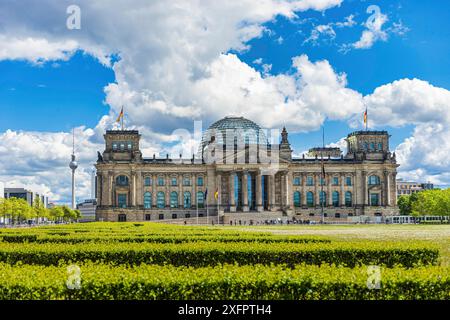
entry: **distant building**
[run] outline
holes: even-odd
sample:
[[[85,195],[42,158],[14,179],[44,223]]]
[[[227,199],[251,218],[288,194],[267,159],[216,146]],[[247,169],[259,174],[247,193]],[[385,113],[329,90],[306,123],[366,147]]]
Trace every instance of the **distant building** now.
[[[0,198],[4,198],[4,186],[3,182],[0,182]]]
[[[80,220],[85,221],[95,221],[96,208],[97,204],[96,200],[94,199],[90,199],[86,200],[82,203],[77,204],[76,208],[81,212],[81,216]]]
[[[411,181],[405,181],[402,179],[397,179],[396,183],[397,189],[397,194],[398,196],[403,195],[409,195],[425,190],[430,190],[434,189],[434,185],[430,182],[426,183],[422,183]]]
[[[7,199],[12,198],[16,198],[23,199],[27,201],[29,205],[33,205],[35,199],[39,198],[46,208],[48,208],[48,197],[45,195],[41,193],[35,192],[31,190],[23,188],[4,188],[4,192],[3,193],[5,198]]]

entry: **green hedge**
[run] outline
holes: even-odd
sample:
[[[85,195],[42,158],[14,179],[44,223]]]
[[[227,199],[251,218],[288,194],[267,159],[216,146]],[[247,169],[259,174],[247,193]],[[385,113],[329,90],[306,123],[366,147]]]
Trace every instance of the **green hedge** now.
[[[66,265],[45,267],[24,265],[14,266],[0,264],[0,299],[81,299],[85,300],[124,299],[130,300],[181,299],[194,300],[198,299],[271,300],[329,300],[344,299],[348,300],[373,299],[406,299],[410,300],[433,299],[450,300],[450,268],[438,267],[420,267],[412,269],[395,268],[391,269],[381,268],[381,276],[380,289],[369,289],[367,285],[368,277],[367,268],[361,267],[352,269],[334,266],[301,266],[291,269],[280,266],[243,266],[225,265],[218,267],[198,268],[146,265],[130,268],[123,266],[114,266],[99,264],[79,264],[81,281],[79,289],[68,289],[66,284],[70,275]]]
[[[148,236],[144,235],[140,236],[101,236],[97,235],[67,236],[48,236],[44,235],[31,237],[28,242],[47,243],[59,243],[74,244],[86,242],[126,242],[145,243],[173,243],[175,244],[189,242],[196,242],[200,241],[230,243],[236,242],[263,243],[330,243],[332,240],[312,237],[299,237],[271,236],[257,237],[244,235],[240,236],[211,236],[207,235],[193,236],[185,236],[181,235],[173,236],[160,235],[156,236]]]
[[[436,248],[420,244],[387,242],[378,243],[370,242],[317,243],[305,244],[274,243],[270,244],[258,243],[221,243],[195,242],[193,243],[169,244],[137,243],[97,243],[67,244],[50,243],[44,244],[29,243],[17,244],[0,244],[0,261],[12,264],[19,262],[30,264],[56,265],[61,261],[95,261],[134,265],[145,263],[158,264],[171,264],[177,266],[186,265],[196,267],[201,267],[227,263],[244,265],[249,264],[285,264],[292,267],[300,263],[313,264],[319,265],[324,263],[342,265],[350,267],[372,264],[389,266],[400,265],[407,267],[418,265],[437,264],[439,253]]]
[[[14,243],[35,242],[37,241],[37,235],[31,234],[12,234],[10,235],[4,235],[2,236],[2,240],[3,242]]]

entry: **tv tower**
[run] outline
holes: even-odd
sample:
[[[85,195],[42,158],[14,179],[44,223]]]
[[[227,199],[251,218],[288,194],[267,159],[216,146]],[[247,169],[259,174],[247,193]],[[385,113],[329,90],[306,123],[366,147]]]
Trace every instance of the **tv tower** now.
[[[71,161],[69,165],[69,166],[72,171],[72,209],[76,209],[75,196],[75,170],[77,169],[78,165],[77,161],[76,163],[75,148],[75,133],[73,128],[73,149],[71,157]]]

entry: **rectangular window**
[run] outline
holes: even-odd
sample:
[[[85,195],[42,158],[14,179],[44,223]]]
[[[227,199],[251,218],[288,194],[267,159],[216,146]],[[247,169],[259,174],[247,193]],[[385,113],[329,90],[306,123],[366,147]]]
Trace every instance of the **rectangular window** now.
[[[203,177],[198,177],[197,180],[197,185],[199,186],[203,186]]]
[[[321,177],[320,180],[320,184],[321,186],[325,185],[325,179]]]
[[[314,184],[314,180],[312,176],[308,176],[307,179],[307,186],[313,186]]]
[[[191,185],[191,181],[190,178],[184,178],[183,183],[184,186],[190,186]]]
[[[164,214],[159,214],[159,220],[163,220],[164,218]]]
[[[177,214],[173,213],[175,214],[172,214],[172,219],[177,219]]]
[[[173,186],[177,186],[177,179],[176,178],[172,178],[171,181],[171,185]]]
[[[116,151],[118,147],[117,143],[114,142],[112,145],[113,152],[114,151]]]
[[[127,206],[127,194],[118,194],[118,204],[119,208],[126,208]]]
[[[337,177],[333,177],[332,183],[334,186],[338,186],[339,184],[339,178]]]
[[[352,185],[352,181],[351,177],[346,177],[346,186],[351,186]]]
[[[295,183],[292,183],[296,186],[302,185],[301,184],[301,178],[299,177],[295,177],[293,182]]]
[[[128,142],[127,145],[128,150],[132,150],[132,142]]]
[[[146,221],[150,221],[151,220],[150,217],[151,217],[150,214],[145,214],[145,219]]]
[[[164,186],[164,178],[162,177],[158,177],[158,186]]]
[[[149,177],[145,177],[144,184],[144,186],[151,186],[152,184],[152,179]]]
[[[370,196],[370,205],[373,206],[379,206],[379,194],[377,193],[371,193]]]
[[[191,216],[188,212],[185,216],[185,218],[190,218]]]

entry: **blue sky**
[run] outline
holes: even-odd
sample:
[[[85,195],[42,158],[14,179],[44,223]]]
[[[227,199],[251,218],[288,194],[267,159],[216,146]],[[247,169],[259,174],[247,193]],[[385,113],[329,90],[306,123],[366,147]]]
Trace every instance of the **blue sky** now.
[[[186,4],[186,12],[198,12],[198,16],[182,16],[187,31],[167,24],[177,11],[151,5],[142,9],[148,19],[119,18],[124,9],[119,6],[106,9],[103,16],[84,1],[75,1],[82,9],[83,17],[91,17],[97,14],[96,19],[83,20],[83,29],[69,32],[57,24],[66,21],[65,0],[54,6],[47,0],[48,6],[31,2],[28,16],[20,14],[21,4],[0,5],[0,16],[8,17],[0,25],[0,41],[6,48],[0,55],[0,132],[11,145],[21,132],[25,137],[35,134],[35,138],[46,143],[57,140],[65,146],[69,141],[67,135],[73,127],[79,127],[86,142],[83,146],[86,156],[84,168],[86,175],[95,159],[96,149],[101,148],[98,132],[111,126],[122,103],[129,108],[127,121],[141,130],[148,139],[144,146],[148,156],[176,145],[169,134],[180,126],[192,130],[192,120],[202,120],[207,124],[224,115],[221,103],[229,103],[229,97],[221,98],[221,92],[212,92],[206,101],[216,101],[218,107],[205,104],[195,93],[198,88],[214,88],[219,78],[226,83],[241,72],[253,77],[247,67],[254,69],[261,87],[266,88],[276,82],[283,85],[280,75],[288,77],[291,84],[301,82],[295,94],[283,92],[286,101],[296,98],[295,105],[312,108],[304,113],[320,110],[310,119],[302,116],[301,109],[294,111],[300,117],[263,122],[264,127],[288,127],[293,148],[298,153],[321,143],[321,125],[325,126],[327,143],[337,143],[350,132],[362,128],[361,97],[369,109],[369,119],[375,129],[387,129],[391,135],[391,150],[401,153],[405,162],[403,178],[432,180],[440,184],[450,183],[448,162],[431,164],[435,157],[419,159],[411,150],[422,147],[418,132],[427,131],[441,146],[450,125],[443,120],[429,119],[424,110],[429,108],[432,113],[450,106],[447,91],[450,87],[450,3],[446,1],[377,1],[331,0],[321,9],[311,1],[307,10],[290,9],[289,13],[280,13],[275,4],[261,9],[265,14],[253,13],[257,2],[243,3],[249,13],[238,13],[226,3],[223,7],[193,8]],[[345,91],[342,95],[329,98],[340,102],[345,112],[336,115],[336,107],[308,106],[312,98],[304,96],[304,88],[312,88],[318,92],[325,86]],[[10,175],[19,168],[0,167],[0,176],[3,180],[26,181],[31,174],[25,171],[23,176]],[[24,39],[47,41],[44,49],[34,47],[25,53],[15,43]],[[380,25],[371,30],[368,20],[372,13],[365,12],[370,5],[377,5],[382,16],[376,16]],[[362,49],[356,45],[365,31],[371,31],[376,38]],[[53,186],[48,188],[55,198],[66,199],[68,182],[64,177],[64,185],[59,192]],[[325,74],[319,79],[307,79],[301,68],[309,67]],[[35,185],[53,184],[43,169],[33,181]],[[337,79],[345,73],[347,83],[322,83],[330,78],[330,72]],[[61,14],[59,18],[45,18],[41,13],[42,7],[57,11],[50,16]],[[249,86],[253,101],[270,100],[273,96],[261,97]],[[49,164],[65,167],[64,157],[47,160]],[[222,65],[228,66],[226,75],[209,76]],[[308,57],[298,67],[293,64],[293,59],[302,56]],[[241,100],[234,100],[233,114],[239,112]],[[415,95],[428,96],[419,103]],[[242,111],[245,117],[258,111]],[[401,110],[411,110],[403,119]],[[312,39],[315,30],[324,30]],[[67,41],[76,41],[75,50]],[[196,78],[211,78],[203,83]],[[10,145],[3,148],[12,153]],[[202,25],[203,30],[197,31],[197,25]],[[89,189],[86,182],[81,188]],[[388,110],[391,115],[381,114]],[[42,161],[46,161],[43,151]]]

